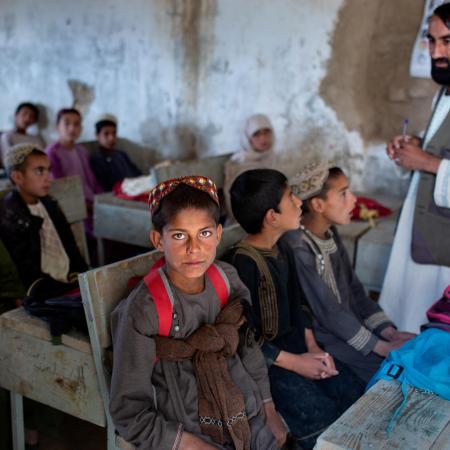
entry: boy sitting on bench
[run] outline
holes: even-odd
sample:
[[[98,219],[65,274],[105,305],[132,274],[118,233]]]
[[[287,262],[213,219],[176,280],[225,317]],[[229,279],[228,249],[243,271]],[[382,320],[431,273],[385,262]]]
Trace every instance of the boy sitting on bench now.
[[[19,144],[12,147],[8,153],[5,164],[9,176],[15,188],[3,198],[0,204],[0,237],[16,266],[24,287],[28,289],[32,283],[41,278],[50,278],[59,282],[68,283],[77,282],[77,273],[87,270],[87,266],[80,253],[69,225],[63,213],[55,200],[48,196],[51,181],[49,157],[39,148],[32,144]]]
[[[219,205],[216,188],[213,182],[205,177],[191,176],[169,180],[159,184],[151,191],[149,200],[153,226],[151,241],[164,255],[112,314],[112,333],[114,353],[110,409],[113,420],[120,435],[139,448],[164,450],[177,449],[221,449],[264,450],[277,448],[276,436],[280,445],[285,441],[286,430],[273,406],[264,358],[245,324],[244,312],[248,305],[249,293],[231,266],[214,260],[222,229],[219,223]]]
[[[234,217],[248,234],[247,238],[232,249],[227,256],[236,268],[240,277],[250,290],[252,300],[253,322],[268,365],[272,394],[276,407],[303,449],[312,448],[318,435],[333,422],[362,394],[363,385],[351,371],[319,347],[312,332],[309,314],[306,310],[296,274],[294,259],[290,248],[277,242],[286,231],[299,229],[302,203],[292,192],[283,173],[270,169],[258,169],[245,172],[237,177],[230,189],[231,204]]]
[[[317,339],[326,351],[331,353],[350,367],[366,384],[390,350],[398,348],[406,341],[415,336],[411,333],[399,332],[376,302],[368,298],[361,283],[355,273],[335,226],[350,223],[352,211],[355,205],[356,199],[349,187],[349,181],[341,169],[323,161],[306,166],[292,181],[295,190],[303,201],[303,224],[300,230],[293,231],[285,235],[283,241],[294,249],[298,278],[314,317],[314,328]]]

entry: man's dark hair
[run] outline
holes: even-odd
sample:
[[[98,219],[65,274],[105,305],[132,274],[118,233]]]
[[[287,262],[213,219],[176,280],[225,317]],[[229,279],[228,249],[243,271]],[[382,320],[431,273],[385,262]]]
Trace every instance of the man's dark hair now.
[[[78,115],[81,120],[82,118],[81,114],[77,109],[73,108],[63,108],[59,110],[57,114],[56,124],[59,124],[60,121],[65,114],[74,114]]]
[[[444,3],[438,7],[433,11],[433,15],[435,15],[439,17],[445,25],[446,27],[450,29],[450,3]]]
[[[330,182],[338,178],[343,175],[345,175],[342,169],[338,167],[333,167],[329,169],[329,173],[327,178],[320,192],[311,197],[303,202],[302,207],[302,212],[305,214],[310,212],[309,203],[314,198],[319,198],[325,200],[327,199],[327,193],[331,188],[331,184]]]
[[[114,121],[110,120],[102,120],[98,122],[95,125],[96,134],[98,134],[101,132],[102,128],[108,126],[113,126],[117,131],[117,125]]]
[[[238,222],[247,233],[252,234],[259,233],[262,229],[265,214],[271,209],[279,213],[279,205],[283,195],[287,187],[287,178],[281,172],[271,169],[256,169],[244,172],[237,177],[230,188],[230,194],[232,210],[234,216]]]
[[[174,216],[184,209],[191,208],[207,211],[216,224],[217,226],[219,224],[220,212],[219,207],[211,197],[205,192],[182,183],[169,194],[163,198],[158,209],[152,216],[152,223],[155,230],[161,233],[163,229],[171,220]]]
[[[30,102],[23,102],[19,104],[16,109],[15,114],[16,116],[20,111],[21,109],[26,108],[27,108],[33,111],[34,114],[37,122],[38,118],[39,120],[39,111],[38,107],[34,104]]]

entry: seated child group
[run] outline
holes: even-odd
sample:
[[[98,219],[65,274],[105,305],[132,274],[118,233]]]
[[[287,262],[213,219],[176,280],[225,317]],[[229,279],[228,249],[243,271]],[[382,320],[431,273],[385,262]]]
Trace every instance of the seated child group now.
[[[110,391],[110,411],[117,433],[139,449],[216,449],[263,450],[281,448],[313,449],[318,436],[363,394],[366,385],[389,352],[415,336],[398,330],[375,301],[368,297],[351,264],[336,227],[348,224],[356,201],[345,172],[326,160],[302,166],[296,175],[288,180],[273,153],[274,131],[270,120],[260,113],[248,118],[243,126],[240,150],[231,157],[225,168],[224,195],[227,217],[224,222],[216,184],[204,174],[189,174],[148,187],[148,202],[152,220],[151,243],[161,254],[161,258],[118,305],[110,317],[114,358]],[[72,291],[77,285],[77,274],[88,270],[59,204],[48,195],[51,179],[79,175],[89,216],[85,224],[86,236],[93,238],[92,216],[95,194],[111,190],[116,183],[142,174],[126,153],[116,148],[117,119],[109,114],[99,118],[95,126],[99,151],[90,155],[78,141],[82,125],[81,113],[71,107],[58,111],[56,122],[59,140],[45,148],[43,138],[26,132],[38,119],[39,110],[32,103],[23,103],[16,109],[14,130],[1,134],[2,164],[14,188],[2,196],[0,207],[0,242],[3,294],[16,306],[38,279],[52,280]],[[221,261],[216,260],[216,250],[222,235],[222,224],[240,223],[247,237],[226,251]]]

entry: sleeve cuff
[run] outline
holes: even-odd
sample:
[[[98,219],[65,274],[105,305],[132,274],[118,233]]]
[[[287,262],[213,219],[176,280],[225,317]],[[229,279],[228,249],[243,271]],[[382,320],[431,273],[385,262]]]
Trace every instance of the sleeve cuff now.
[[[440,163],[437,173],[436,178],[434,193],[434,200],[437,205],[441,207],[450,208],[450,160],[444,158]]]
[[[384,312],[385,311],[379,311],[366,318],[364,322],[366,326],[369,330],[373,331],[382,326],[384,328],[391,324],[391,322],[387,316]]]
[[[371,352],[375,346],[378,340],[378,338],[365,327],[360,327],[359,331],[350,339],[346,342],[350,345],[365,356]]]
[[[281,350],[279,348],[272,344],[266,342],[262,345],[261,349],[265,358],[267,366],[268,367],[272,366],[278,357],[279,354]]]

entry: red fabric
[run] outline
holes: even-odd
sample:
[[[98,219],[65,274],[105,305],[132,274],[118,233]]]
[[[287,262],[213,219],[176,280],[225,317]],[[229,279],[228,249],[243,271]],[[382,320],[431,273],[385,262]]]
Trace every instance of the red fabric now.
[[[114,185],[112,189],[113,194],[117,197],[122,199],[134,201],[147,202],[149,193],[145,193],[133,196],[131,196],[122,191],[122,181],[117,181]]]
[[[158,270],[165,264],[165,258],[161,256],[153,265],[147,275],[143,278],[149,292],[155,304],[157,312],[159,324],[159,328],[158,335],[163,336],[168,336],[171,328],[172,322],[173,306],[162,278]],[[212,283],[220,302],[222,308],[227,304],[230,294],[226,280],[216,265],[213,264],[207,269],[206,274]],[[128,282],[128,288],[134,287],[142,278],[138,276],[131,278]]]
[[[356,202],[355,207],[352,212],[352,220],[361,220],[360,214],[361,210],[361,207],[365,207],[369,210],[373,210],[377,211],[377,217],[383,217],[391,214],[392,210],[384,206],[375,200],[365,197],[358,197]]]

